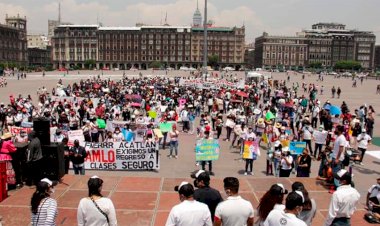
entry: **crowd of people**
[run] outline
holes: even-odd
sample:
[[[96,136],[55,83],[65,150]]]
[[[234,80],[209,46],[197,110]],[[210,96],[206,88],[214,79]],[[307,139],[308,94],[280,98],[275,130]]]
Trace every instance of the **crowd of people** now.
[[[73,147],[68,147],[67,131],[82,130],[85,142],[117,142],[127,140],[121,133],[124,129],[137,134],[136,126],[143,123],[147,127],[142,135],[135,134],[132,140],[140,137],[144,140],[157,141],[165,150],[168,143],[170,151],[168,158],[180,158],[179,144],[181,133],[193,134],[199,139],[214,139],[228,143],[231,149],[236,149],[245,161],[244,175],[254,174],[254,162],[261,154],[256,152],[248,157],[243,155],[246,142],[255,142],[266,155],[266,174],[281,177],[289,177],[293,172],[298,177],[308,177],[312,174],[310,165],[319,161],[318,178],[332,184],[335,190],[341,187],[340,180],[333,176],[350,164],[350,158],[347,154],[349,149],[360,150],[360,155],[352,162],[363,165],[363,158],[373,135],[375,111],[373,107],[364,104],[356,109],[351,108],[343,101],[341,106],[334,106],[328,100],[322,104],[317,95],[323,93],[323,87],[316,84],[302,84],[303,90],[298,90],[298,83],[290,84],[290,77],[286,80],[256,80],[246,81],[241,87],[241,78],[208,78],[209,83],[214,83],[215,87],[199,89],[197,81],[202,83],[203,78],[178,77],[172,78],[158,76],[133,78],[123,77],[119,82],[108,79],[101,79],[99,76],[66,85],[60,80],[50,94],[45,87],[38,90],[39,99],[34,101],[30,96],[9,96],[9,104],[0,103],[0,117],[3,133],[0,159],[7,162],[8,184],[22,184],[22,179],[18,179],[16,167],[12,163],[12,153],[17,152],[14,143],[24,143],[28,146],[27,160],[32,170],[32,183],[38,185],[43,175],[39,175],[42,156],[40,141],[35,133],[14,135],[10,134],[10,126],[22,127],[23,123],[32,123],[34,118],[43,118],[49,120],[52,127],[58,128],[52,138],[61,145],[63,171],[68,172],[68,162],[72,162],[75,174],[85,174],[83,163],[87,153],[76,140]],[[275,218],[285,213],[298,213],[307,199],[307,195],[300,196],[297,191],[288,194],[289,202],[295,202],[285,207],[285,212],[265,213]],[[234,178],[225,179],[225,185],[233,196],[237,196],[238,184]],[[191,199],[193,187],[185,183],[179,190],[183,200]],[[154,131],[163,122],[174,122],[171,131],[162,131],[162,138]],[[124,125],[111,131],[107,130],[106,125],[107,121],[124,121]],[[302,142],[307,146],[299,153],[295,153],[289,143]],[[222,212],[230,208],[222,206],[215,214],[216,222],[224,222]],[[211,161],[196,162],[204,170],[208,164],[210,176],[214,174]],[[342,89],[333,87],[331,96],[340,98]],[[253,213],[247,212],[247,225]],[[183,85],[186,80],[195,82],[191,85]],[[264,225],[272,225],[269,220],[262,220]],[[308,203],[308,208],[312,208],[312,204]]]

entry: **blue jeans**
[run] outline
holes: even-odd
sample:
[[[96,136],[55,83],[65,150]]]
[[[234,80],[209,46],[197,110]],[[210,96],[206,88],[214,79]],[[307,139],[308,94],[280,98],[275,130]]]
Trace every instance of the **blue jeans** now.
[[[280,160],[276,158],[273,159],[274,170],[274,174],[277,178],[279,175],[279,170]]]
[[[175,154],[176,157],[178,154],[178,141],[170,141],[170,154],[171,156],[174,148]]]
[[[80,175],[78,174],[83,175],[85,175],[85,170],[84,165],[82,166],[75,166],[75,164],[73,164],[73,167],[75,175]]]

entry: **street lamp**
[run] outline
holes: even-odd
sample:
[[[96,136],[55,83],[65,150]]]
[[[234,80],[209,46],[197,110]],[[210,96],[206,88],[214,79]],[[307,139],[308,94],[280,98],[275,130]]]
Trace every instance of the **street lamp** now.
[[[208,52],[207,50],[208,46],[207,39],[207,0],[205,0],[204,17],[204,41],[203,62],[203,66],[204,70],[205,80],[207,80],[207,62]]]

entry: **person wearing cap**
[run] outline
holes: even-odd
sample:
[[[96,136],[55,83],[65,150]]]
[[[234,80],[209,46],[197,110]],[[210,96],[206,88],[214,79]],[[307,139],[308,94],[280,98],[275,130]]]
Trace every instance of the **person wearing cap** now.
[[[194,199],[194,187],[188,182],[184,181],[178,186],[176,186],[174,190],[178,192],[181,203],[174,206],[171,210],[168,217],[165,225],[168,226],[211,226],[212,224],[210,211],[207,205],[203,203],[199,202]]]
[[[4,161],[6,164],[7,184],[12,186],[16,185],[16,177],[14,169],[12,163],[12,158],[11,154],[16,152],[16,148],[12,140],[12,134],[8,132],[9,133],[5,133],[1,136],[0,161]]]
[[[368,147],[368,144],[370,144],[372,139],[367,133],[365,128],[363,128],[361,132],[362,133],[357,136],[358,148],[358,150],[361,151],[361,156],[359,162],[360,165],[365,165],[362,162],[366,151]]]
[[[77,211],[77,216],[78,226],[101,226],[105,225],[110,226],[116,226],[117,224],[116,212],[113,203],[111,199],[102,196],[101,191],[102,193],[103,180],[97,176],[92,176],[88,181],[88,197],[82,198],[79,203]]]
[[[309,120],[304,120],[304,126],[302,128],[302,133],[303,137],[302,141],[307,143],[305,144],[307,145],[310,152],[310,155],[313,155],[313,152],[311,144],[312,136],[314,130],[310,124]]]
[[[56,181],[52,181],[47,178],[40,180],[36,185],[36,190],[33,194],[31,200],[31,225],[37,225],[56,226],[56,220],[58,213],[57,205],[57,201],[50,197],[54,192],[54,186],[58,185]]]
[[[291,172],[293,168],[293,162],[294,160],[288,149],[288,147],[284,148],[282,150],[280,165],[279,177],[289,177]]]
[[[273,184],[267,192],[263,195],[257,208],[258,214],[258,219],[255,224],[255,225],[262,226],[264,222],[269,214],[273,209],[283,210],[285,209],[285,205],[283,204],[284,196],[284,195],[288,193],[289,192],[285,189],[283,184],[277,183],[278,184]]]
[[[303,183],[297,181],[292,184],[292,190],[293,192],[297,191],[301,191],[303,195],[304,199],[303,206],[301,213],[297,215],[298,218],[302,220],[309,226],[313,225],[312,224],[312,221],[315,216],[317,208],[315,200],[310,198],[308,192],[303,184]]]
[[[265,221],[263,225],[266,226],[273,226],[284,225],[295,226],[293,225],[300,226],[307,226],[305,222],[297,218],[297,214],[298,216],[302,211],[304,200],[303,193],[300,191],[295,191],[289,193],[286,199],[285,208],[284,210],[274,209],[270,212]]]
[[[69,153],[70,159],[73,164],[73,166],[74,172],[77,176],[78,174],[85,175],[85,172],[84,161],[87,156],[87,153],[84,147],[80,146],[79,141],[80,140],[75,140],[74,142],[74,146],[70,148]]]
[[[227,195],[227,200],[224,201],[218,204],[215,213],[214,222],[214,226],[228,226],[243,225],[252,226],[254,221],[254,210],[252,204],[248,201],[242,198],[239,194],[239,180],[234,177],[227,177],[223,179],[224,185],[224,189]]]
[[[194,183],[195,188],[199,188],[194,191],[194,199],[198,201],[207,205],[210,211],[211,215],[211,220],[214,221],[215,210],[217,205],[223,200],[219,191],[211,187],[210,186],[210,178],[209,173],[203,170],[199,170],[197,171],[190,176],[193,178],[195,178]]]
[[[336,226],[347,225],[347,226],[351,225],[350,219],[356,209],[356,205],[358,204],[360,198],[360,194],[356,189],[351,186],[352,180],[352,176],[347,170],[341,169],[333,176],[339,180],[340,185],[337,189],[333,194],[330,202],[329,209],[324,225],[327,226]]]

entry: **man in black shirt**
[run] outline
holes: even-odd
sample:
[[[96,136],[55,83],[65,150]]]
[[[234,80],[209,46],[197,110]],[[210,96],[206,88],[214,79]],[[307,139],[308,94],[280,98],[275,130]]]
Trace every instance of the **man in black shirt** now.
[[[199,170],[191,174],[191,177],[195,179],[194,184],[198,189],[195,190],[194,195],[194,199],[207,205],[211,213],[211,218],[214,222],[214,218],[215,210],[218,204],[223,200],[221,196],[219,191],[215,189],[210,187],[210,178],[209,173],[203,170]]]

